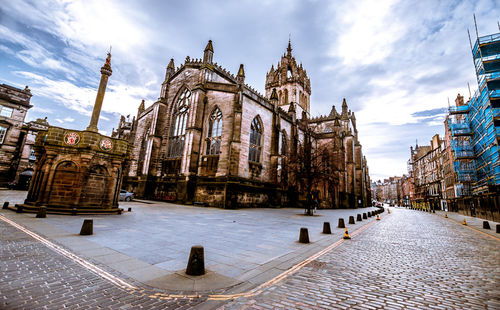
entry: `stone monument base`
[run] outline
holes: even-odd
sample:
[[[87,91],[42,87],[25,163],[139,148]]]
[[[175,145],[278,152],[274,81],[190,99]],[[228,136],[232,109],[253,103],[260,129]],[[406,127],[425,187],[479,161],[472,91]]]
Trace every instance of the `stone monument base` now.
[[[52,206],[54,207],[46,207],[46,213],[49,214],[74,215],[82,214],[87,215],[110,214],[121,214],[124,209],[116,207],[106,208],[99,208],[83,207],[85,208],[78,207],[72,208],[64,206],[58,207]],[[38,206],[31,204],[24,203],[26,204],[15,204],[15,206],[9,206],[8,209],[18,212],[19,207],[22,213],[37,213],[41,206]]]

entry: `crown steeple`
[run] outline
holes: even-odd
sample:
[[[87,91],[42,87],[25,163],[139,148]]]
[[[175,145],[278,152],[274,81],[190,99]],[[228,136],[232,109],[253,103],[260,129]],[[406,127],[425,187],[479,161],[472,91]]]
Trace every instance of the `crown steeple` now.
[[[302,112],[305,111],[308,118],[310,113],[310,101],[311,89],[310,80],[307,75],[306,71],[300,63],[300,65],[292,55],[291,39],[289,39],[286,51],[282,56],[276,67],[272,65],[269,72],[266,75],[266,82],[265,86],[266,92],[266,97],[270,98],[274,89],[276,89],[279,104],[285,111],[289,110],[289,106],[293,101],[294,105],[291,110],[296,110],[298,115],[302,115]]]

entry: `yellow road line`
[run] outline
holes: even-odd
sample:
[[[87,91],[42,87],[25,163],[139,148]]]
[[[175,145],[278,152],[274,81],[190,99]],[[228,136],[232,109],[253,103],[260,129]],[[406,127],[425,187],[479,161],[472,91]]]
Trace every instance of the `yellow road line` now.
[[[466,227],[482,234],[497,240],[500,241],[500,238],[497,237],[490,234],[484,232],[468,225],[464,225],[459,221],[454,220],[448,217],[449,218],[444,218],[443,216],[443,218]]]
[[[75,262],[83,266],[83,267],[100,276],[121,288],[133,290],[138,288],[121,279],[117,277],[112,275],[91,263],[68,251],[35,233],[12,221],[1,215],[0,216],[0,220],[1,220],[22,231],[51,249],[66,257]]]

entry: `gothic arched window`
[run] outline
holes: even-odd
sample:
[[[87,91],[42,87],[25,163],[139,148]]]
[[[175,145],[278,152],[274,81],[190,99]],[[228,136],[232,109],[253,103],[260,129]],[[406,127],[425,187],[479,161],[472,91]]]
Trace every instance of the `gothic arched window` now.
[[[185,135],[186,125],[188,117],[190,107],[191,97],[191,92],[187,89],[185,89],[178,98],[175,107],[174,113],[172,119],[170,130],[169,141],[169,145],[167,151],[167,157],[171,158],[174,157],[181,157],[183,151],[185,140]]]
[[[209,125],[207,137],[207,146],[206,155],[217,155],[220,153],[220,149],[222,132],[222,112],[217,107],[210,116],[209,121]]]
[[[261,124],[258,118],[259,117],[255,117],[251,123],[250,134],[249,157],[249,161],[259,163],[260,161],[262,145],[262,134],[263,132]]]

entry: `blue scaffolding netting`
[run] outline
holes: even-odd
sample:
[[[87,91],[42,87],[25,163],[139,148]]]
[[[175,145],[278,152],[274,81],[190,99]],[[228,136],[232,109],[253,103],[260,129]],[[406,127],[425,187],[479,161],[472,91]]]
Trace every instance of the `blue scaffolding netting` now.
[[[450,118],[449,127],[452,137],[451,147],[454,152],[454,163],[453,168],[459,183],[455,186],[456,196],[467,196],[473,192],[480,193],[488,190],[488,185],[500,185],[500,170],[498,141],[500,137],[500,33],[481,37],[477,39],[472,50],[478,85],[478,89],[466,104],[449,108],[449,113],[455,117]]]

